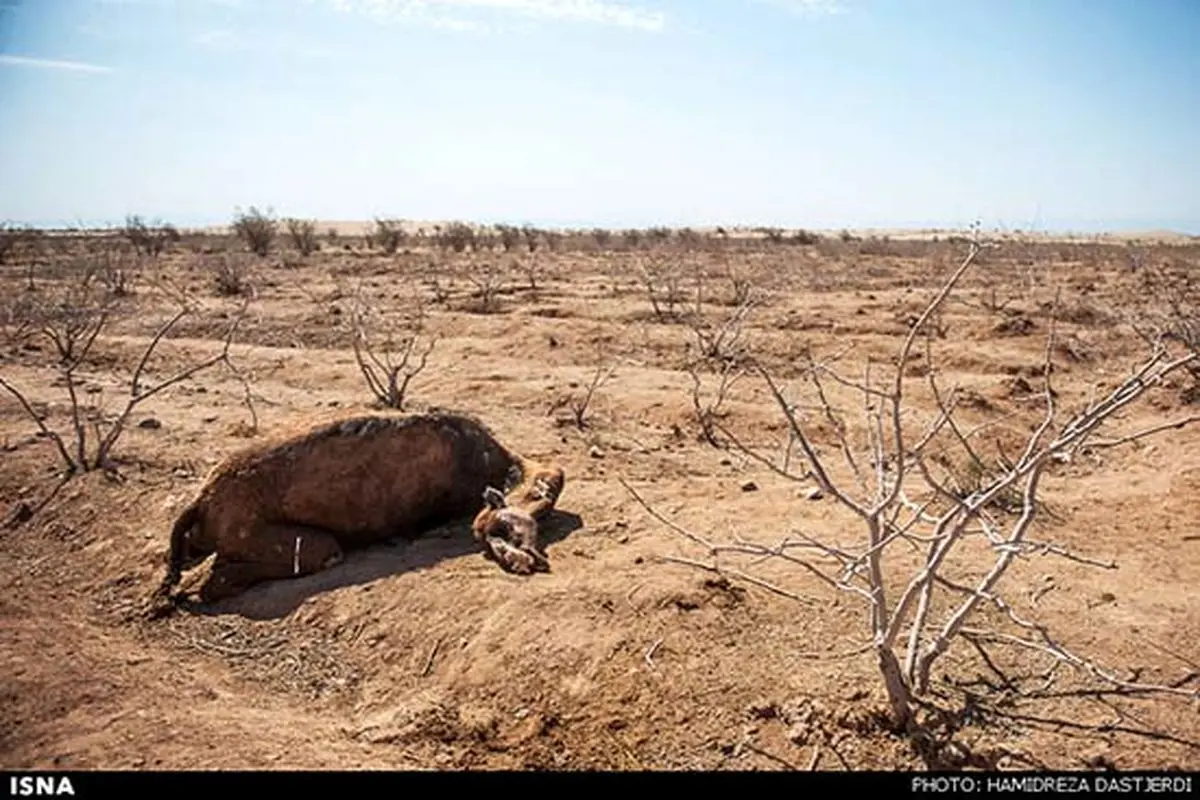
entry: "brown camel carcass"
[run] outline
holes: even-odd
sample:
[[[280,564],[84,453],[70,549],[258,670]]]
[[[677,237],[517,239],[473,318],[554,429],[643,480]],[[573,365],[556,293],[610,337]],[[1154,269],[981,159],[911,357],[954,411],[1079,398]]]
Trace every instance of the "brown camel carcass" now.
[[[349,416],[256,445],[229,456],[213,470],[195,499],[179,516],[170,535],[166,576],[156,593],[152,613],[161,613],[173,605],[165,602],[183,574],[215,553],[211,575],[199,593],[201,601],[210,602],[231,596],[260,581],[312,574],[342,562],[345,551],[393,538],[415,538],[433,527],[474,515],[471,532],[485,554],[510,571],[525,574],[550,569],[538,539],[538,524],[555,506],[564,487],[565,473],[558,465],[529,460],[503,446],[481,422],[467,415],[435,412],[409,415],[387,413]]]

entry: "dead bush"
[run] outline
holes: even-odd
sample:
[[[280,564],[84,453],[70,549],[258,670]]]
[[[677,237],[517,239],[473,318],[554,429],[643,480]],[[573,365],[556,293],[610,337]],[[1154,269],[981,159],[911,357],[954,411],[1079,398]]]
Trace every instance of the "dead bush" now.
[[[409,308],[388,314],[367,301],[360,285],[356,290],[351,322],[353,348],[357,365],[369,389],[380,406],[401,411],[405,410],[410,384],[425,368],[438,339],[435,335],[427,335],[425,329],[426,314],[424,304],[419,296],[415,296]]]
[[[293,246],[301,255],[306,256],[310,255],[318,249],[319,245],[317,238],[315,221],[292,218],[287,218],[285,222],[288,234]]]
[[[252,253],[264,257],[269,254],[274,243],[277,233],[277,223],[269,208],[265,213],[253,206],[246,212],[235,210],[233,228],[236,235],[243,240]]]
[[[79,273],[75,279],[62,286],[39,310],[38,331],[51,344],[55,367],[65,388],[69,404],[70,429],[66,435],[47,423],[47,415],[36,412],[27,396],[13,384],[0,376],[0,386],[13,396],[43,434],[53,442],[65,468],[65,476],[96,470],[114,471],[112,452],[136,407],[159,392],[219,363],[228,363],[229,346],[245,312],[245,303],[229,328],[221,350],[217,355],[188,366],[153,384],[144,383],[145,372],[159,343],[189,311],[186,304],[160,328],[145,348],[131,371],[128,396],[122,409],[114,417],[98,406],[86,404],[82,393],[80,370],[101,334],[112,320],[117,309],[114,300],[95,278],[95,271]]]
[[[607,363],[602,359],[593,372],[589,381],[579,392],[561,397],[552,405],[549,413],[553,413],[564,407],[570,411],[570,417],[565,424],[574,424],[577,429],[582,431],[590,427],[589,423],[590,409],[595,393],[613,377],[616,367]],[[564,424],[564,420],[559,419],[559,424]]]
[[[746,372],[732,361],[723,361],[717,369],[706,373],[704,367],[711,364],[706,359],[689,363],[687,371],[692,382],[691,398],[694,418],[700,429],[699,438],[713,447],[722,447],[723,443],[717,437],[717,425],[729,415],[724,406],[725,400],[735,384]]]
[[[1161,263],[1143,270],[1140,280],[1140,297],[1125,314],[1127,322],[1149,342],[1167,339],[1177,342],[1194,353],[1200,353],[1200,275],[1193,264],[1187,263],[1176,265]],[[1200,362],[1192,362],[1187,369],[1192,384],[1182,390],[1182,399],[1189,404],[1200,402]]]
[[[521,230],[517,227],[504,224],[496,224],[495,227],[500,244],[504,252],[510,252],[521,242]]]
[[[132,215],[127,217],[122,233],[132,246],[136,254],[157,258],[165,249],[168,245],[179,242],[181,237],[176,228],[159,220],[149,225],[140,216]]]
[[[468,281],[476,287],[466,308],[474,313],[489,314],[498,311],[498,295],[503,289],[505,274],[498,261],[490,259],[484,261],[469,263],[464,266],[463,272]]]
[[[1156,683],[1122,675],[1072,650],[1002,592],[1002,579],[1016,559],[1038,555],[1060,557],[1081,565],[1110,569],[1116,566],[1038,536],[1033,520],[1044,510],[1039,497],[1042,477],[1057,464],[1200,421],[1200,413],[1101,440],[1097,434],[1174,373],[1200,361],[1200,353],[1184,348],[1174,352],[1158,339],[1145,360],[1103,397],[1091,397],[1072,413],[1061,414],[1049,364],[1056,345],[1052,311],[1040,395],[1041,417],[1022,433],[1020,447],[1010,453],[997,444],[997,458],[985,458],[978,445],[980,428],[966,428],[957,420],[962,394],[939,386],[929,324],[974,261],[981,245],[973,241],[968,255],[927,304],[889,365],[871,359],[853,376],[833,367],[831,359],[810,362],[804,375],[813,390],[807,407],[788,397],[764,365],[752,364],[776,403],[789,436],[784,461],[798,445],[799,468],[782,467],[761,446],[742,443],[722,425],[713,426],[743,452],[788,481],[816,483],[810,498],[828,497],[859,533],[853,539],[840,533],[823,537],[796,528],[773,544],[736,536],[731,540],[713,540],[684,529],[661,515],[623,479],[628,492],[656,519],[704,553],[704,559],[671,556],[665,559],[753,585],[805,604],[816,604],[799,577],[861,601],[867,613],[859,641],[844,656],[831,652],[810,654],[813,659],[871,654],[890,704],[890,726],[918,742],[929,743],[930,731],[917,716],[939,695],[933,668],[952,646],[964,644],[986,653],[1009,647],[1030,652],[1053,664],[1072,667],[1115,692],[1160,694],[1194,701],[1198,691],[1179,682]],[[908,398],[915,388],[905,370],[918,337],[925,337],[930,368],[924,378],[937,409],[923,419]],[[755,568],[767,561],[795,568],[797,584],[762,577]],[[1009,686],[1002,701],[1033,687]],[[963,462],[936,456],[961,452],[969,457]],[[816,434],[835,438],[832,447],[817,442]],[[954,463],[967,464],[965,473],[953,473]]]
[[[249,281],[249,265],[245,260],[235,254],[221,253],[209,260],[208,267],[211,273],[215,293],[219,296],[240,296],[252,293],[252,287]]]
[[[395,254],[400,248],[404,246],[408,238],[401,220],[378,219],[374,220],[374,231],[371,237],[373,243],[387,254]]]
[[[662,322],[675,322],[680,318],[680,309],[684,301],[683,285],[683,275],[677,265],[664,259],[652,256],[644,261],[640,266],[641,279],[654,313],[655,318]]]
[[[438,245],[443,249],[459,254],[474,246],[476,234],[472,227],[462,222],[454,222],[438,232],[437,239]]]
[[[31,226],[18,226],[3,222],[0,226],[0,265],[14,262],[20,257],[29,258],[37,248],[38,243],[43,234]]]

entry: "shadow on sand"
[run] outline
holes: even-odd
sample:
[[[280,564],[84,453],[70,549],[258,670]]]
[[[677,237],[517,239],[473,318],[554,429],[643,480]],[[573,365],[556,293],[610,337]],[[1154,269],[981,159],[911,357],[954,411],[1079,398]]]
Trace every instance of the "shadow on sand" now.
[[[299,578],[268,581],[255,585],[238,595],[212,604],[204,604],[189,598],[179,600],[180,611],[207,616],[236,615],[255,620],[278,619],[288,615],[310,597],[334,589],[366,584],[388,576],[429,567],[443,560],[472,555],[482,558],[482,550],[471,536],[469,519],[431,530],[413,541],[400,540],[347,552],[344,562],[328,570]],[[582,519],[577,514],[554,510],[539,525],[541,545],[545,548],[564,539],[582,526]]]

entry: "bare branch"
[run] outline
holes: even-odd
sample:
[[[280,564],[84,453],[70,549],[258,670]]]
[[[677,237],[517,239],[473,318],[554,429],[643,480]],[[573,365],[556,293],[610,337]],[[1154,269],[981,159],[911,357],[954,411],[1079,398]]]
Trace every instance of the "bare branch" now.
[[[36,413],[22,393],[0,376],[0,385],[12,395],[31,419],[37,424],[40,431],[53,441],[68,471],[73,473],[83,467],[73,459],[60,435],[48,427],[41,416]]]
[[[1116,439],[1092,440],[1087,443],[1086,448],[1091,449],[1108,448],[1115,447],[1135,441],[1169,430],[1178,430],[1196,422],[1200,422],[1200,414],[1194,414],[1175,421],[1154,426]]]

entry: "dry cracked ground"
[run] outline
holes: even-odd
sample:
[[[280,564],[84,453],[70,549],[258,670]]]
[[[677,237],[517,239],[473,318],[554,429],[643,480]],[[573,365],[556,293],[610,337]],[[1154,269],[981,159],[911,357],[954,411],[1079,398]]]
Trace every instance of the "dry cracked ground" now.
[[[1056,661],[1047,650],[959,637],[934,667],[922,737],[891,732],[862,595],[834,588],[806,566],[837,572],[829,550],[789,551],[797,560],[723,555],[720,575],[699,540],[772,548],[789,536],[861,549],[864,526],[810,479],[780,475],[790,430],[756,363],[773,375],[841,487],[863,497],[839,449],[839,425],[866,465],[863,380],[881,381],[923,307],[965,255],[965,243],[823,240],[815,244],[717,241],[457,254],[417,245],[390,255],[344,239],[303,257],[286,249],[259,259],[228,238],[190,237],[155,258],[133,256],[109,240],[62,240],[4,266],[1,375],[29,404],[0,391],[0,584],[0,764],[10,768],[215,769],[923,769],[928,766],[1022,768],[1200,768],[1200,665],[1200,424],[1050,464],[1029,539],[1053,545],[1017,558],[995,591],[1019,614],[1120,681],[1175,691],[1130,691]],[[325,574],[260,586],[225,605],[150,622],[132,613],[161,579],[169,526],[220,457],[308,418],[371,410],[375,401],[353,352],[356,319],[378,354],[393,327],[397,352],[421,320],[410,366],[435,342],[406,391],[408,410],[439,406],[474,413],[518,451],[565,466],[568,486],[546,531],[551,572],[528,577],[504,573],[476,550],[462,524],[362,552]],[[1117,385],[1148,351],[1133,323],[1157,319],[1142,273],[1153,264],[1195,275],[1200,246],[1008,241],[984,253],[918,337],[907,368],[906,425],[933,419],[930,372],[947,393],[957,385],[956,429],[973,436],[982,461],[974,467],[948,437],[937,467],[978,483],[1016,456],[1045,411],[1046,354],[1062,419]],[[146,361],[142,389],[215,355],[244,302],[227,365],[219,362],[137,404],[112,452],[113,465],[60,481],[64,459],[33,417],[60,433],[73,457],[72,387],[90,442],[124,409],[137,360],[186,294],[190,307]],[[1195,379],[1181,371],[1149,390],[1105,429],[1107,438],[1200,413]],[[113,309],[67,385],[43,327],[87,326],[104,303]],[[977,583],[996,556],[976,535],[944,569],[950,584]],[[893,597],[910,578],[928,543],[903,537],[887,552],[885,585]],[[1030,637],[991,602],[980,604],[970,629]],[[842,416],[827,416],[803,367],[818,361],[840,371],[820,384]],[[964,597],[941,583],[930,607],[941,615]],[[703,346],[730,358],[694,365]],[[787,470],[802,477],[802,458],[794,447]],[[997,525],[1010,525],[1014,515],[995,507]]]

